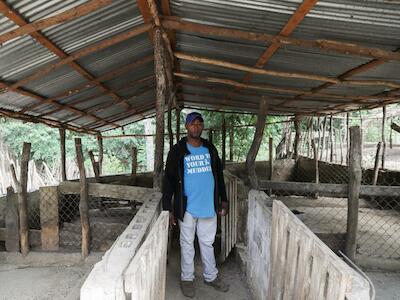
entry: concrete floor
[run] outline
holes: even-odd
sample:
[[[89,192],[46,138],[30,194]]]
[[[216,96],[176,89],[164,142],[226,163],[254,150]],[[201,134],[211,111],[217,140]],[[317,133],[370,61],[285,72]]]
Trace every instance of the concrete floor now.
[[[245,300],[252,299],[250,293],[246,285],[246,280],[245,276],[241,271],[238,264],[233,257],[229,257],[222,265],[218,266],[220,276],[230,287],[228,292],[224,293],[216,291],[211,287],[204,284],[202,276],[202,266],[198,249],[196,249],[195,269],[196,277],[195,281],[196,297],[193,299],[202,300],[216,299],[221,300]],[[180,259],[179,246],[174,244],[169,254],[167,269],[166,300],[181,300],[188,299],[181,293],[180,286]]]
[[[373,283],[375,287],[376,293],[376,300],[396,300],[400,299],[400,273],[392,272],[371,271],[366,273]]]

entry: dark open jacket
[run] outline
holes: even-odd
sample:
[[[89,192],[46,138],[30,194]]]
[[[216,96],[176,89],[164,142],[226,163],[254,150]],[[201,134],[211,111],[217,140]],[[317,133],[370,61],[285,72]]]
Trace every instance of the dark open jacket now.
[[[163,209],[174,213],[174,214],[178,219],[183,220],[184,214],[186,210],[187,202],[187,198],[184,194],[184,156],[190,154],[189,150],[187,148],[187,140],[185,136],[169,151],[165,169],[165,173],[163,181]],[[221,201],[228,203],[225,186],[222,165],[215,146],[204,139],[202,139],[203,146],[205,146],[209,151],[211,159],[211,167],[215,182],[214,197],[214,207],[216,212],[219,210]],[[171,202],[172,198],[174,194],[174,203],[173,208]]]

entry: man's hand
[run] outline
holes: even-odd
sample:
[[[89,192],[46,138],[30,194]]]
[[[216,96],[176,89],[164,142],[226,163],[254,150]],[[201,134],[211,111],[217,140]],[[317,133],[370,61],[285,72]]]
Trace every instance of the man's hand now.
[[[222,216],[226,216],[229,212],[229,206],[228,202],[221,202],[221,207],[218,212],[218,215]]]
[[[176,220],[176,219],[173,213],[171,211],[169,214],[169,223],[170,227],[175,226],[177,221]]]

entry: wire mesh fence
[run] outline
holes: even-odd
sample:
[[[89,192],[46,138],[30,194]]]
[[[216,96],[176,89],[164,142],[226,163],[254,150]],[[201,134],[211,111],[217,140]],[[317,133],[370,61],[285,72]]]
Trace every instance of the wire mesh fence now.
[[[105,250],[109,248],[115,240],[123,231],[135,215],[141,204],[134,201],[102,197],[97,197],[89,196],[89,217],[91,236],[91,250]],[[81,244],[81,226],[79,210],[80,194],[61,194],[59,203],[60,229],[60,247],[66,250],[80,250]]]
[[[359,220],[357,242],[357,254],[367,257],[391,259],[400,259],[400,196],[369,196],[361,195],[359,202]],[[348,197],[340,198],[336,195],[320,195],[300,186],[294,191],[273,191],[272,197],[282,201],[312,230],[319,235],[334,235],[340,247],[344,246],[347,224],[347,211]],[[349,171],[348,166],[337,163],[318,161],[319,183],[338,184],[349,184]],[[292,175],[292,181],[305,183],[316,182],[315,161],[311,158],[301,157],[297,162]],[[400,172],[380,169],[376,182],[376,186],[400,186]],[[374,185],[374,169],[362,169],[362,185]]]

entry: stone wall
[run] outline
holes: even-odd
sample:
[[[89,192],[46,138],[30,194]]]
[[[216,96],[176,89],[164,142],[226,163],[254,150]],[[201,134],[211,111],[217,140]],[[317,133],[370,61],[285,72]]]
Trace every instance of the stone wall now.
[[[270,208],[272,202],[264,192],[254,190],[250,190],[248,198],[248,210],[247,231],[248,235],[247,244],[247,255],[246,270],[248,283],[255,300],[267,299],[269,282],[270,258],[271,231],[272,223],[272,212]]]

